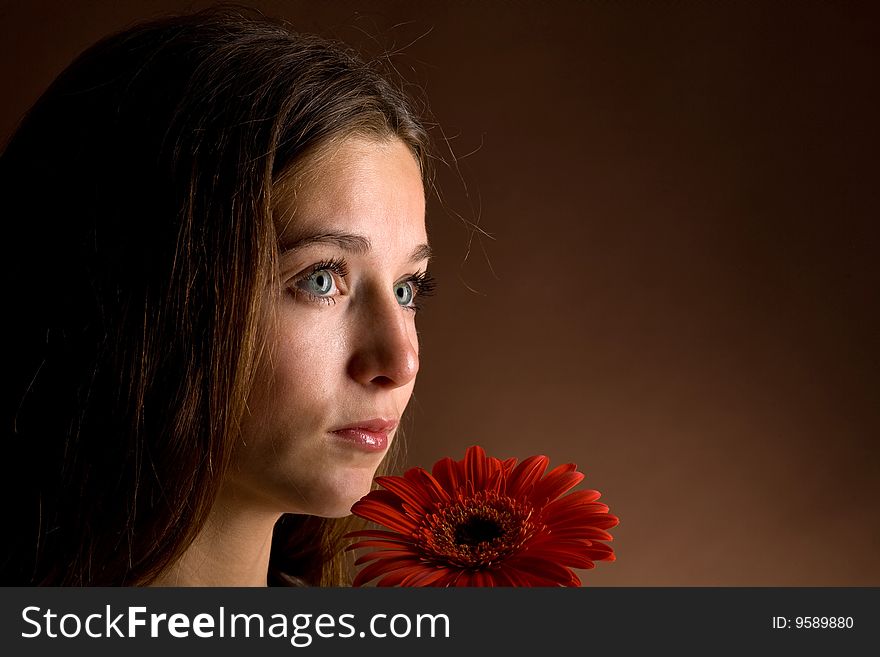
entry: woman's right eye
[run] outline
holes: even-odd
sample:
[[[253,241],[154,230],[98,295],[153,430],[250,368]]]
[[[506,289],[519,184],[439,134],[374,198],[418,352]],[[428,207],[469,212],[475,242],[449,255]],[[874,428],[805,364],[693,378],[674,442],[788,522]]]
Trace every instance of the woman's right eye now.
[[[325,269],[314,272],[306,278],[300,281],[300,287],[311,294],[318,296],[325,296],[330,294],[337,288],[332,273]]]
[[[333,259],[335,260],[321,262],[313,265],[308,273],[301,276],[294,283],[294,293],[303,292],[312,300],[330,304],[335,302],[335,298],[340,292],[337,282],[337,277],[343,279],[349,273],[345,261]]]

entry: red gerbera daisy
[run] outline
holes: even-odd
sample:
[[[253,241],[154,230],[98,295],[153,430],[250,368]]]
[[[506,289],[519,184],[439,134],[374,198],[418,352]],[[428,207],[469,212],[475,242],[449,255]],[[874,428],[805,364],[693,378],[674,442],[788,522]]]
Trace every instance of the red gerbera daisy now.
[[[403,477],[386,476],[375,479],[385,490],[372,491],[352,507],[353,513],[390,529],[354,531],[347,536],[362,539],[347,549],[375,548],[357,559],[355,565],[365,565],[353,580],[356,587],[380,577],[377,586],[581,586],[580,580],[571,568],[593,569],[595,560],[614,561],[613,549],[600,541],[613,540],[606,530],[619,524],[618,518],[609,514],[607,505],[596,502],[601,493],[584,489],[562,496],[584,478],[573,463],[559,466],[543,476],[550,460],[545,456],[533,456],[516,465],[516,459],[501,460],[486,456],[482,448],[473,445],[460,462],[445,457],[436,463],[430,473],[419,467],[408,470]]]

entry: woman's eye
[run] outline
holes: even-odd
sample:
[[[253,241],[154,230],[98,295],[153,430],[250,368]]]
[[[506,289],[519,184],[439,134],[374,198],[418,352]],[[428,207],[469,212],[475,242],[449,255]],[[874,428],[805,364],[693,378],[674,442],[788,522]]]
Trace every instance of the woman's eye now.
[[[311,301],[315,301],[331,305],[336,303],[338,297],[348,294],[348,286],[349,267],[343,259],[334,259],[317,262],[306,272],[300,275],[292,284],[292,291],[296,294],[302,293]],[[400,307],[413,312],[419,310],[421,298],[432,293],[435,285],[431,276],[425,272],[419,272],[399,281],[393,285],[393,292]]]
[[[398,302],[401,306],[411,306],[415,295],[412,284],[408,281],[404,281],[396,284],[394,288],[395,295]]]
[[[321,297],[332,295],[338,291],[333,274],[330,270],[324,269],[315,271],[311,274],[297,283],[298,288],[314,296]]]

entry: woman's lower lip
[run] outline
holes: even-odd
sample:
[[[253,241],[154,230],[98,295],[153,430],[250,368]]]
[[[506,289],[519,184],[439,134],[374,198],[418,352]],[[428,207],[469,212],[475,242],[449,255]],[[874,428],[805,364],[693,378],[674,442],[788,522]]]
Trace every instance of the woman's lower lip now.
[[[388,445],[388,437],[386,433],[370,431],[365,429],[345,429],[331,432],[332,434],[337,436],[347,443],[365,451],[374,452],[380,452],[385,450]]]

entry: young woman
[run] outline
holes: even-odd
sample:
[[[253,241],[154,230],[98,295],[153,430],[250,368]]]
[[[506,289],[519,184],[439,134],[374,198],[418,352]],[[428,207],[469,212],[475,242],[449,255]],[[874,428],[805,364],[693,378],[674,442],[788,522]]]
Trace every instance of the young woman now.
[[[351,505],[368,491],[377,468],[393,447],[418,369],[417,307],[433,285],[426,269],[430,255],[424,220],[427,136],[404,95],[371,67],[344,49],[262,19],[214,11],[141,25],[97,43],[61,74],[25,118],[0,157],[0,197],[5,208],[8,351],[7,379],[13,384],[3,409],[2,499],[5,528],[0,567],[6,585],[342,585],[347,575],[338,545]]]

